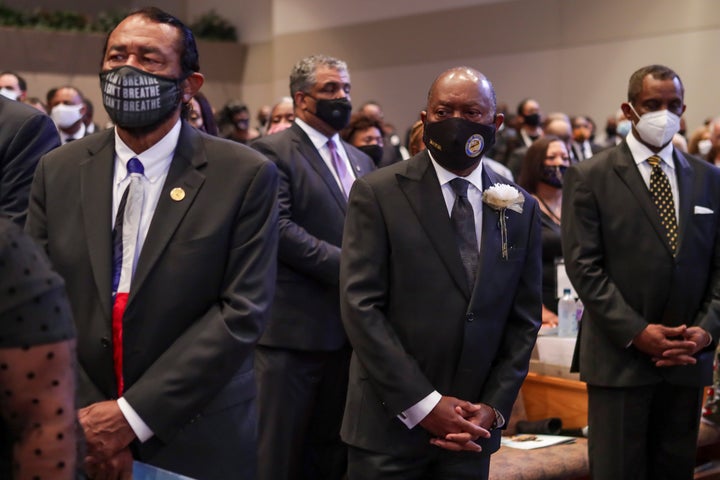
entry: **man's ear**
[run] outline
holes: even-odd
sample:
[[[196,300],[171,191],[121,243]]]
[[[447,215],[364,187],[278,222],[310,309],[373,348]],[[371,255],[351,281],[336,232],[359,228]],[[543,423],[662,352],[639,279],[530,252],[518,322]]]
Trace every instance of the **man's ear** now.
[[[504,121],[504,115],[503,113],[499,113],[495,115],[494,123],[495,123],[496,130],[499,130]]]
[[[188,103],[193,96],[199,91],[204,82],[204,76],[198,72],[194,72],[184,80],[182,84],[182,103]]]
[[[621,104],[621,109],[626,119],[630,120],[633,123],[635,123],[634,118],[635,115],[632,109],[629,104],[629,103],[625,102]]]

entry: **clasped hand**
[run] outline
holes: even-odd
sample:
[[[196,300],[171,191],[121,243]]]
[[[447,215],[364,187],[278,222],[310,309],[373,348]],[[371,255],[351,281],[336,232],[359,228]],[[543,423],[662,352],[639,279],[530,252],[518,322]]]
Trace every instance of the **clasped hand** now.
[[[641,351],[651,356],[652,360],[657,367],[663,367],[679,365],[691,365],[697,362],[694,355],[710,342],[710,335],[700,327],[682,325],[675,327],[669,327],[658,324],[650,324],[633,339],[633,345]]]
[[[128,446],[135,437],[135,435],[119,408],[115,400],[96,403],[83,408],[78,411],[78,419],[83,429],[87,445],[87,455],[85,459],[85,470],[89,478],[93,480],[128,480],[132,478],[132,456]]]
[[[419,424],[435,436],[430,442],[434,445],[448,450],[457,451],[463,450],[479,452],[483,449],[473,440],[480,438],[490,438],[489,429],[495,418],[494,410],[490,406],[482,404],[476,404],[453,397],[442,396],[441,400],[425,418]]]

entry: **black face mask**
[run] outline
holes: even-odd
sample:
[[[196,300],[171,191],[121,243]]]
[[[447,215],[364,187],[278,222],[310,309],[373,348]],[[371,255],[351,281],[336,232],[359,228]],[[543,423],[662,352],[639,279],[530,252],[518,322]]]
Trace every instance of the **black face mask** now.
[[[380,145],[374,144],[366,145],[356,147],[360,150],[372,158],[376,166],[378,166],[383,156],[383,149]]]
[[[184,79],[175,79],[154,75],[130,66],[123,66],[100,73],[100,79],[103,103],[108,114],[113,123],[123,128],[141,128],[155,126],[169,117],[177,108],[180,102],[182,93],[179,85]]]
[[[611,137],[615,136],[617,132],[616,127],[609,126],[611,127],[606,127],[606,133],[607,137]]]
[[[568,167],[564,165],[559,165],[555,166],[544,166],[541,174],[540,181],[546,184],[556,188],[562,188],[564,175]]]
[[[343,97],[334,99],[320,99],[307,95],[309,97],[314,99],[316,103],[316,112],[313,114],[337,131],[342,130],[349,122],[352,109],[352,105],[347,97]]]
[[[458,172],[466,170],[479,162],[483,154],[494,145],[496,128],[494,124],[488,125],[472,122],[466,119],[453,117],[442,121],[425,123],[424,128],[423,141],[437,163],[449,171]]]
[[[525,124],[531,127],[538,127],[540,124],[540,117],[539,113],[532,113],[534,114],[525,115],[523,116]]]
[[[239,130],[248,130],[249,126],[249,120],[238,120],[236,123],[236,128]]]

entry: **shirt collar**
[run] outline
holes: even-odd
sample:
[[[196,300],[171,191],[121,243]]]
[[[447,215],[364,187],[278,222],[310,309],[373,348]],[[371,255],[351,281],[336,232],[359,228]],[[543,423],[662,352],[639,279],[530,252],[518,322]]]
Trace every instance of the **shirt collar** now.
[[[340,142],[339,135],[340,134],[336,133],[329,138],[302,120],[296,117],[295,121],[302,130],[306,133],[317,150],[319,150],[327,144],[328,140],[332,139],[339,148]]]
[[[637,165],[645,161],[650,157],[654,155],[659,156],[666,165],[674,169],[673,154],[673,146],[672,141],[661,150],[660,152],[656,153],[652,151],[638,140],[631,131],[626,138],[627,143],[634,160]]]
[[[445,185],[455,178],[459,177],[457,174],[451,172],[439,165],[435,160],[430,152],[428,151],[433,167],[434,167],[441,186]],[[477,167],[470,174],[465,177],[461,177],[469,182],[480,191],[482,191],[482,171],[483,163],[481,158],[481,160]]]
[[[79,129],[75,133],[71,134],[65,132],[59,129],[58,130],[62,142],[65,143],[67,139],[71,137],[75,140],[79,139],[84,137],[86,132],[86,127],[82,122]]]
[[[136,157],[142,162],[144,169],[144,176],[152,182],[161,177],[164,172],[166,172],[173,155],[178,142],[181,128],[181,122],[179,119],[169,132],[159,141],[150,148],[140,154],[136,154],[131,148],[124,143],[118,134],[116,127],[115,132],[115,155],[116,159],[115,168],[115,176],[117,183],[123,180],[128,176],[127,167],[127,163],[131,158]]]

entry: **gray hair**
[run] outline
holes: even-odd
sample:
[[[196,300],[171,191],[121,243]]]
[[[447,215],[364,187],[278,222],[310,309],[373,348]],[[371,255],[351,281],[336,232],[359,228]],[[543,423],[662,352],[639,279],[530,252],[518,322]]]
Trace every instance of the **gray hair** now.
[[[308,92],[316,82],[316,72],[318,66],[324,66],[335,70],[347,72],[348,68],[345,62],[336,58],[324,55],[312,55],[299,60],[293,67],[290,76],[290,93],[293,98],[296,92]]]

